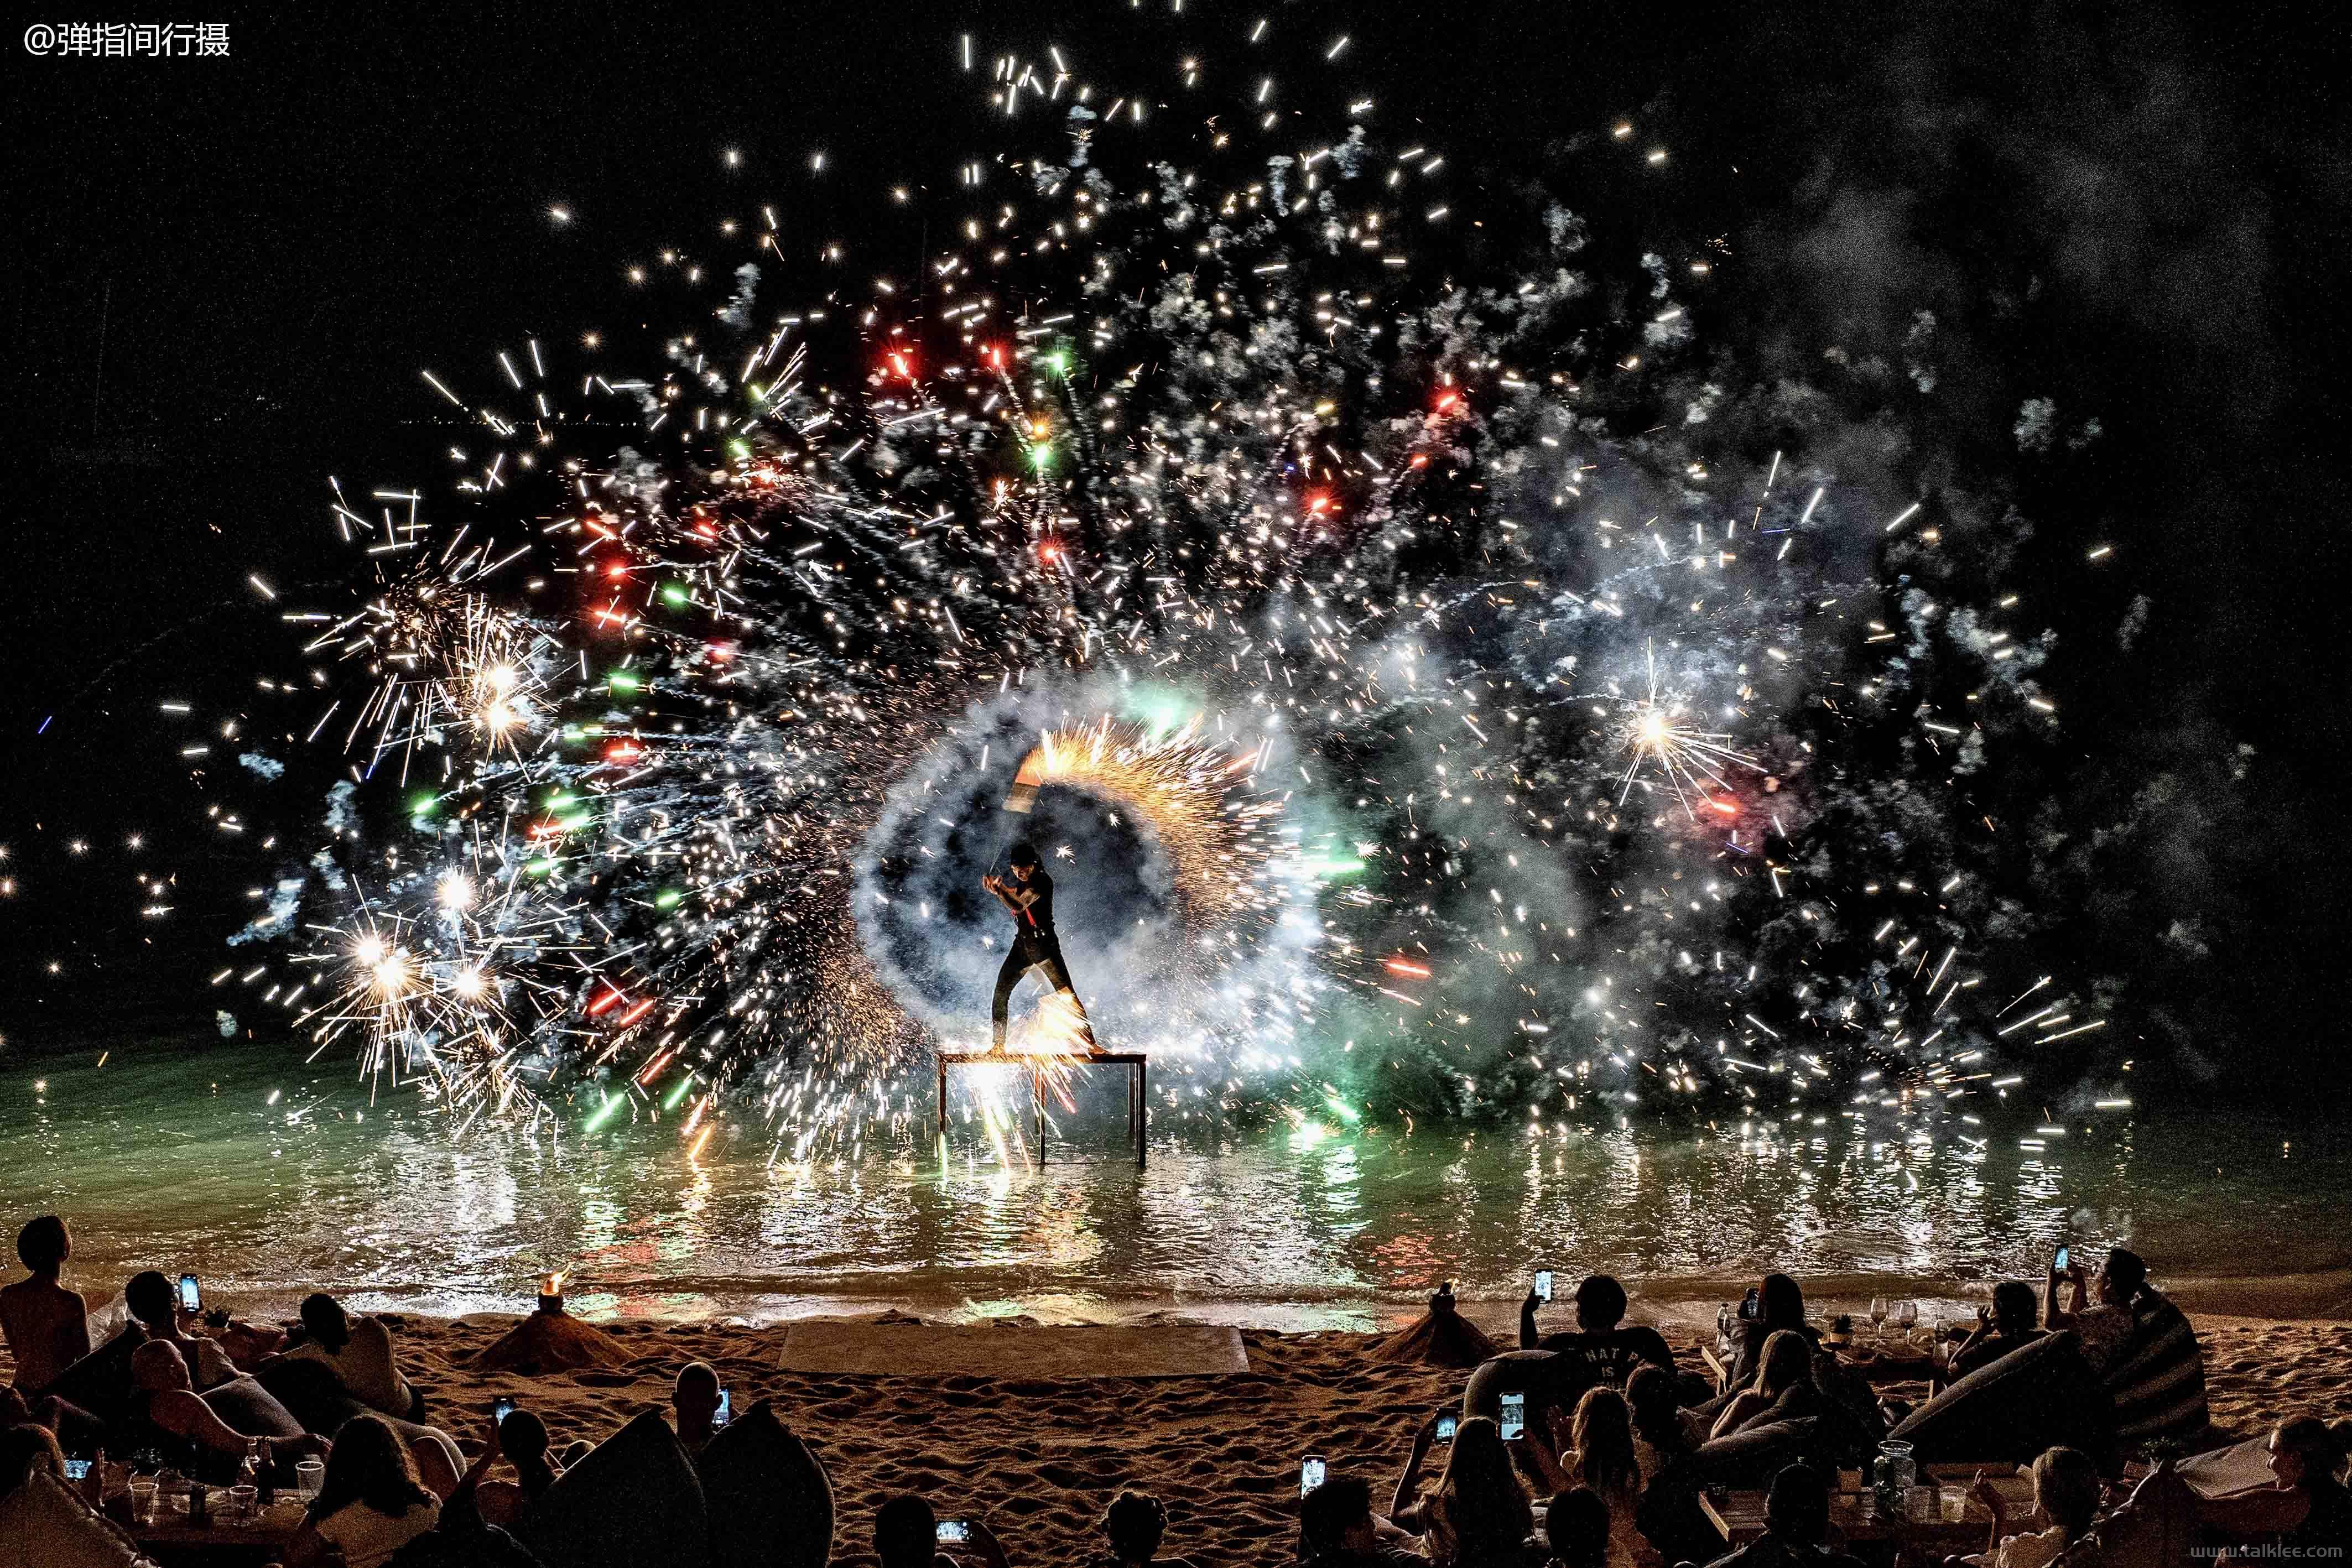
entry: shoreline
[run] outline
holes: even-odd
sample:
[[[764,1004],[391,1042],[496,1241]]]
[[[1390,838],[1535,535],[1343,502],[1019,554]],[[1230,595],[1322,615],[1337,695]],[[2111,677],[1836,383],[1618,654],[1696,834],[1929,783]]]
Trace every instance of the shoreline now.
[[[1043,1288],[988,1293],[680,1289],[655,1280],[600,1290],[593,1279],[581,1278],[569,1292],[572,1314],[597,1324],[647,1322],[764,1327],[814,1319],[856,1319],[888,1312],[911,1313],[931,1322],[972,1322],[1017,1317],[1050,1324],[1192,1322],[1270,1333],[1378,1333],[1402,1327],[1421,1315],[1427,1291],[1255,1299],[1171,1293],[1118,1297],[1085,1290]],[[2239,1322],[2352,1323],[2352,1266],[2270,1276],[2167,1276],[2156,1281],[2165,1293],[2190,1315]],[[397,1295],[358,1282],[326,1282],[300,1291],[238,1292],[230,1282],[220,1292],[239,1315],[290,1319],[307,1289],[326,1289],[359,1311],[462,1322],[512,1316],[530,1310],[530,1301],[499,1292]],[[1916,1301],[1922,1323],[1941,1316],[1968,1321],[1989,1298],[1990,1285],[1876,1273],[1801,1278],[1811,1316],[1853,1315],[1864,1333],[1871,1297]],[[1627,1281],[1630,1322],[1711,1334],[1717,1305],[1738,1300],[1753,1282],[1750,1278],[1680,1276]],[[1500,1338],[1515,1333],[1518,1298],[1475,1292],[1461,1295],[1462,1314]]]

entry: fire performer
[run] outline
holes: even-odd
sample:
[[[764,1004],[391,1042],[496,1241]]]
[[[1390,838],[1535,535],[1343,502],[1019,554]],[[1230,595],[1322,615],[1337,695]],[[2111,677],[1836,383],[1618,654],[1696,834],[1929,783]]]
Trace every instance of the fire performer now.
[[[1035,851],[1025,841],[1014,844],[1007,856],[1011,880],[992,874],[983,876],[983,884],[1013,914],[1016,927],[1013,941],[997,978],[992,1003],[993,1053],[1004,1051],[1009,1002],[1024,974],[1035,968],[1075,1019],[1072,1034],[1089,1056],[1101,1054],[1082,1002],[1075,991],[1053,921],[1053,881],[1042,869]]]

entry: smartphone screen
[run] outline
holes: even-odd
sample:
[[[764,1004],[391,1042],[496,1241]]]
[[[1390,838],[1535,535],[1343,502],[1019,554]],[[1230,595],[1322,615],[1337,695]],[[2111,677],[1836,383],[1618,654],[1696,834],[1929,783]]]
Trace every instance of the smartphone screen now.
[[[85,1458],[68,1458],[65,1462],[65,1469],[66,1479],[69,1481],[82,1481],[88,1478],[92,1461]]]
[[[1307,1456],[1302,1461],[1300,1474],[1300,1495],[1305,1497],[1322,1485],[1327,1478],[1327,1462],[1319,1456]]]
[[[193,1273],[184,1273],[179,1277],[178,1287],[179,1301],[183,1311],[193,1312],[202,1310],[197,1277]]]
[[[2062,1245],[2056,1250],[2053,1267],[2058,1271],[2062,1273],[2068,1270],[2071,1261],[2069,1246]]]
[[[967,1521],[960,1519],[947,1519],[937,1521],[935,1533],[936,1542],[942,1544],[957,1544],[969,1542],[970,1537],[970,1527]]]
[[[1534,1292],[1540,1301],[1549,1302],[1553,1296],[1553,1272],[1548,1270],[1537,1271],[1534,1277]]]
[[[713,1427],[725,1427],[731,1419],[731,1391],[722,1388],[718,1405],[713,1416]]]
[[[1454,1438],[1458,1426],[1458,1413],[1446,1409],[1437,1415],[1434,1436],[1436,1441],[1450,1442]]]
[[[517,1408],[517,1402],[513,1397],[502,1396],[495,1399],[490,1410],[495,1422],[501,1422]]]
[[[1501,1437],[1506,1440],[1516,1440],[1522,1437],[1525,1430],[1525,1406],[1526,1396],[1522,1393],[1507,1393],[1501,1396],[1499,1426]]]

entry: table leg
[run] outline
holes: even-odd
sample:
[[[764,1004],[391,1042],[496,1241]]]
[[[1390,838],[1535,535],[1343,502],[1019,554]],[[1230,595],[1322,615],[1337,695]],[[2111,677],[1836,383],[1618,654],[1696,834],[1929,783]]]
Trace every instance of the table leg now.
[[[946,1061],[942,1059],[937,1061],[938,1085],[938,1133],[942,1156],[945,1157],[948,1131],[947,1110],[948,1092]]]
[[[1145,1168],[1148,1140],[1148,1061],[1139,1060],[1136,1064],[1135,1098],[1136,1163],[1139,1171]]]

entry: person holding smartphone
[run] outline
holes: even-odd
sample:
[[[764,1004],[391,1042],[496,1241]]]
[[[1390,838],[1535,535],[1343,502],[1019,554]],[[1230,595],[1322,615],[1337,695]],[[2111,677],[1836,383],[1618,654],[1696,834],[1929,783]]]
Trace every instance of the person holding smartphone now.
[[[81,1483],[72,1480],[54,1434],[43,1427],[26,1425],[0,1428],[0,1557],[12,1563],[71,1565],[75,1568],[153,1568],[123,1532],[93,1508]]]
[[[719,1427],[719,1412],[726,1395],[715,1368],[698,1360],[682,1366],[674,1379],[672,1396],[673,1423],[679,1442],[691,1458],[698,1458]]]
[[[1193,1568],[1187,1559],[1158,1555],[1168,1527],[1167,1511],[1158,1499],[1148,1491],[1123,1489],[1108,1507],[1101,1523],[1110,1552],[1096,1561],[1095,1568]]]
[[[1421,1424],[1392,1497],[1391,1521],[1398,1529],[1424,1540],[1430,1561],[1437,1568],[1517,1560],[1533,1528],[1532,1511],[1498,1424],[1480,1416],[1460,1421],[1436,1490],[1423,1497],[1420,1490],[1421,1470],[1434,1440],[1439,1418],[1433,1414]]]
[[[1550,1351],[1569,1360],[1573,1374],[1565,1385],[1572,1392],[1601,1383],[1622,1390],[1635,1367],[1646,1363],[1676,1371],[1673,1352],[1656,1330],[1639,1325],[1622,1326],[1629,1299],[1622,1284],[1610,1275],[1594,1274],[1578,1285],[1574,1299],[1577,1332],[1538,1334],[1536,1319],[1537,1310],[1549,1300],[1549,1292],[1532,1289],[1521,1306],[1519,1348]],[[1538,1283],[1549,1283],[1549,1270],[1538,1275]]]
[[[900,1494],[888,1499],[876,1513],[874,1531],[875,1553],[882,1568],[961,1568],[967,1560],[992,1568],[1010,1568],[1003,1545],[982,1519],[969,1512],[940,1517],[928,1499],[915,1494]]]
[[[133,1320],[133,1328],[124,1332],[142,1332],[145,1339],[173,1343],[185,1360],[194,1387],[201,1392],[233,1380],[241,1374],[216,1339],[186,1333],[186,1325],[196,1321],[196,1314],[184,1311],[181,1291],[173,1280],[159,1270],[146,1270],[133,1276],[125,1285],[124,1301]]]
[[[2063,1247],[2055,1254],[2045,1291],[2046,1326],[2075,1331],[2086,1361],[2106,1386],[2114,1403],[2116,1437],[2127,1449],[2159,1441],[2194,1442],[2210,1427],[2202,1349],[2185,1313],[2149,1285],[2146,1262],[2127,1248],[2114,1247],[2096,1277],[2096,1303],[2091,1303],[2091,1272]],[[2071,1283],[2071,1302],[2063,1312],[2057,1304],[2061,1279]]]

